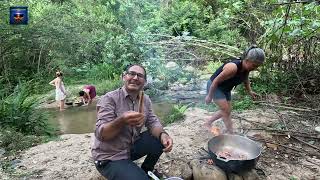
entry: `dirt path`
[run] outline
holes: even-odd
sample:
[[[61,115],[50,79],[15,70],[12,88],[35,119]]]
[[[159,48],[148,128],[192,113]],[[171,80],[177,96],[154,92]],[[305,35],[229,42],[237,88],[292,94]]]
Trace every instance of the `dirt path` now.
[[[72,179],[76,180],[89,179],[98,179],[99,175],[95,169],[91,159],[90,149],[90,145],[92,134],[80,134],[76,135],[73,134],[69,135],[62,135],[60,140],[51,142],[34,147],[26,151],[22,156],[17,171],[21,175],[19,179],[24,176],[25,179]],[[186,117],[184,121],[172,124],[166,128],[169,133],[174,139],[174,148],[172,152],[163,155],[156,167],[166,174],[177,176],[181,175],[181,167],[186,164],[191,160],[199,157],[200,148],[206,146],[207,142],[212,136],[209,132],[204,131],[202,126],[205,119],[208,118],[210,113],[201,109],[196,108],[192,109],[188,109],[186,113]],[[257,166],[265,173],[264,179],[272,180],[279,179],[305,180],[320,179],[320,166],[315,164],[320,164],[320,159],[313,158],[311,163],[305,159],[300,159],[292,163],[289,157],[281,154],[277,154],[277,151],[264,147],[263,151]],[[272,111],[257,110],[244,112],[246,113],[239,114],[251,121],[260,122],[270,122],[277,121],[277,118]],[[242,126],[249,127],[253,124],[242,121]],[[239,119],[233,119],[236,128],[239,127]],[[267,136],[269,135],[260,133],[261,136]],[[0,176],[3,180],[6,178]],[[252,134],[256,132],[248,132]]]

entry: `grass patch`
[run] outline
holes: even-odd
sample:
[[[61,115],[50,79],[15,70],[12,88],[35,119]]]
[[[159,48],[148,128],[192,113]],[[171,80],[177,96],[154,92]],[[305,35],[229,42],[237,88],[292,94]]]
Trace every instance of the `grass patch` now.
[[[218,108],[217,107],[213,102],[209,104],[208,105],[203,102],[198,102],[200,103],[196,103],[193,107],[194,107],[206,110],[210,112],[218,111],[217,110]]]
[[[242,97],[237,97],[233,100],[231,101],[232,105],[232,110],[240,112],[246,110],[251,109],[255,107],[255,105],[253,102],[252,98],[248,96],[240,96]],[[195,107],[206,110],[210,112],[214,112],[218,110],[219,109],[217,105],[213,102],[209,104],[206,104],[202,102],[198,102],[200,103],[196,103],[193,107]]]
[[[238,99],[232,101],[232,109],[239,112],[246,110],[251,109],[256,106],[255,105],[253,102],[252,98],[248,96],[243,96],[239,98],[236,98]]]

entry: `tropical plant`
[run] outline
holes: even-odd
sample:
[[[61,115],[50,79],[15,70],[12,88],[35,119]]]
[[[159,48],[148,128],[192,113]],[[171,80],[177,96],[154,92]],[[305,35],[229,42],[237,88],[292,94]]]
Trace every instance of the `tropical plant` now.
[[[164,124],[168,124],[182,120],[185,116],[185,114],[184,114],[188,107],[188,105],[178,104],[177,104],[173,106],[171,110],[168,114],[163,120]]]
[[[11,128],[15,130],[24,134],[41,135],[48,135],[52,134],[52,130],[48,123],[48,114],[37,109],[38,105],[38,99],[33,98],[29,98],[31,94],[30,87],[23,83],[17,85],[12,94],[0,100],[0,126],[3,128]]]

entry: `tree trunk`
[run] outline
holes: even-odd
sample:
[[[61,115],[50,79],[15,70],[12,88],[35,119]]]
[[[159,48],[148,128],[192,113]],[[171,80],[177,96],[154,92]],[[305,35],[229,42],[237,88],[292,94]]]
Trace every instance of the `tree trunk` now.
[[[40,64],[42,51],[44,47],[44,45],[43,45],[40,50],[39,57],[38,58],[38,62],[37,73],[39,73],[40,69]]]

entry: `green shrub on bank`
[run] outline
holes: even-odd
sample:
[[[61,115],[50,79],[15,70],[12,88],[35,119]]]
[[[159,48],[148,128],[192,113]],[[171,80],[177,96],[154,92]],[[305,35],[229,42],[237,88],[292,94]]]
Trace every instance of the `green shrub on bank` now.
[[[185,114],[184,114],[188,107],[187,105],[177,104],[178,105],[174,105],[170,112],[168,114],[163,120],[163,123],[166,125],[171,123],[176,122],[183,119],[185,116]]]
[[[20,132],[17,132],[15,129],[11,128],[7,128],[5,129],[0,129],[0,147],[5,149],[4,150],[6,151],[6,154],[10,155],[14,154],[19,151],[26,149],[41,143],[44,139],[44,136],[26,135]]]
[[[232,109],[237,111],[241,111],[249,109],[255,106],[254,105],[252,98],[249,96],[244,96],[240,98],[232,101]]]
[[[48,118],[49,120],[48,114],[35,108],[38,106],[38,99],[34,98],[30,98],[31,93],[30,87],[27,86],[27,84],[19,83],[16,87],[11,95],[4,97],[0,100],[0,128],[11,128],[15,130],[24,134],[41,135],[50,135],[54,131],[50,127],[48,123]]]
[[[203,100],[203,101],[196,104],[195,104],[194,108],[195,107],[206,110],[210,112],[218,111],[217,110],[218,107],[213,103],[207,104],[209,105],[205,104],[204,99]]]
[[[206,73],[213,74],[222,64],[222,62],[220,61],[212,61],[208,62],[208,63],[205,70]]]
[[[0,148],[4,154],[1,155],[8,156],[1,160],[0,167],[6,172],[12,172],[13,170],[10,156],[14,157],[24,150],[31,147],[35,146],[44,142],[54,135],[54,129],[48,124],[49,115],[44,111],[37,109],[39,100],[37,98],[30,96],[32,91],[30,87],[32,83],[19,83],[15,88],[13,92],[8,96],[0,95]]]

